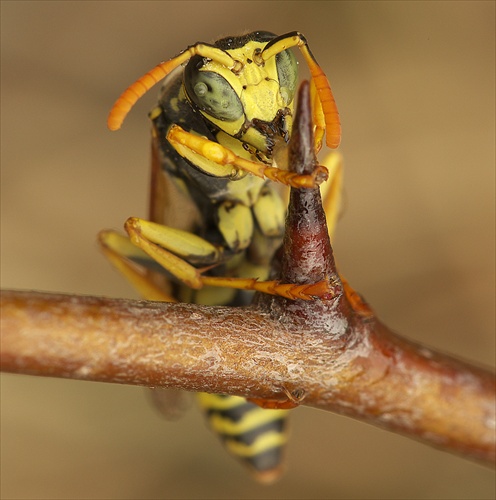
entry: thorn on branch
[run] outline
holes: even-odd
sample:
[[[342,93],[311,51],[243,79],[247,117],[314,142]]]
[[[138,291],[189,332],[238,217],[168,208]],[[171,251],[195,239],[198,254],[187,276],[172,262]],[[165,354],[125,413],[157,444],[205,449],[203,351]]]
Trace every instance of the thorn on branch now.
[[[283,321],[302,323],[309,328],[315,323],[315,319],[320,318],[335,326],[337,330],[326,333],[342,335],[347,327],[346,317],[350,310],[343,292],[343,287],[336,269],[319,187],[313,188],[291,188],[283,246],[273,265],[273,273],[282,283],[307,284],[327,282],[327,293],[311,301],[292,301],[281,297],[257,296],[255,305]],[[311,174],[318,166],[314,146],[313,122],[309,82],[305,80],[300,87],[297,100],[297,106],[289,148],[289,170],[298,174]]]

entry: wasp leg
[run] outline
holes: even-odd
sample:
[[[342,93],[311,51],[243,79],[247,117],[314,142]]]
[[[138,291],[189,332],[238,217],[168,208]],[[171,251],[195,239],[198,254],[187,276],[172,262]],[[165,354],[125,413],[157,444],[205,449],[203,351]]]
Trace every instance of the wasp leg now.
[[[293,284],[284,284],[277,281],[259,281],[255,278],[230,278],[203,276],[201,281],[206,285],[256,291],[279,296],[294,300],[298,299],[305,300],[312,300],[319,297],[328,301],[339,293],[338,283],[334,283],[329,280],[325,280],[312,284],[305,284],[301,285]]]
[[[341,200],[342,172],[342,155],[336,152],[332,152],[326,158],[326,163],[329,169],[330,175],[329,181],[321,187],[323,199],[323,204],[326,215],[329,233],[332,242],[337,219],[339,215]],[[373,311],[359,294],[349,285],[348,281],[340,275],[340,279],[347,299],[354,311],[358,314],[365,317],[369,317],[373,316]]]
[[[203,286],[200,273],[201,271],[186,261],[185,258],[201,263],[216,264],[220,257],[219,249],[205,240],[192,233],[136,218],[129,218],[125,224],[125,228],[129,235],[131,242],[142,250],[165,269],[185,284],[191,288],[198,289]]]
[[[329,180],[321,186],[321,193],[329,234],[332,242],[338,218],[340,214],[342,195],[342,179],[343,175],[342,156],[339,152],[331,152],[326,157],[324,162],[329,170]]]
[[[149,275],[146,271],[147,267],[153,267],[153,261],[147,254],[131,243],[129,239],[113,231],[101,231],[98,236],[98,241],[101,249],[106,257],[110,262],[131,284],[144,299],[167,302],[177,302],[177,300],[168,294],[152,281]]]
[[[172,125],[167,135],[167,139],[181,156],[196,164],[195,154],[224,168],[229,165],[233,167],[231,177],[236,178],[239,170],[245,171],[262,178],[266,177],[272,180],[288,186],[299,188],[312,188],[316,187],[327,179],[328,173],[325,167],[318,165],[313,173],[309,175],[301,175],[274,167],[242,158],[220,144],[209,140],[204,137],[198,136],[188,132],[183,129],[178,125]]]
[[[179,280],[191,288],[200,290],[204,285],[256,291],[284,297],[294,300],[298,299],[311,300],[317,297],[328,299],[336,295],[337,284],[326,280],[317,283],[300,285],[281,283],[277,281],[259,281],[255,278],[215,277],[202,275],[203,271],[210,269],[222,261],[222,251],[207,241],[191,233],[135,218],[130,218],[126,223],[125,227],[133,244],[137,246]],[[186,259],[207,265],[203,269],[199,269],[190,264]]]
[[[373,318],[375,314],[363,297],[351,287],[346,279],[341,276],[340,275],[340,279],[342,283],[344,292],[348,301],[352,308],[354,312],[361,316],[365,318]]]

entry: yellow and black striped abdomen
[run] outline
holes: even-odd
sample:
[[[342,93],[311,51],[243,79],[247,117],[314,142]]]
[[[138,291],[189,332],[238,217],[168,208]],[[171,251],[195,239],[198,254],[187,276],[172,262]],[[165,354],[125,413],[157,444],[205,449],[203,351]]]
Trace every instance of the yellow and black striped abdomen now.
[[[219,435],[228,451],[239,460],[245,463],[252,471],[258,480],[265,482],[270,482],[280,476],[283,450],[287,440],[287,410],[263,409],[241,397],[199,393],[198,397],[199,403],[205,414],[210,428]]]

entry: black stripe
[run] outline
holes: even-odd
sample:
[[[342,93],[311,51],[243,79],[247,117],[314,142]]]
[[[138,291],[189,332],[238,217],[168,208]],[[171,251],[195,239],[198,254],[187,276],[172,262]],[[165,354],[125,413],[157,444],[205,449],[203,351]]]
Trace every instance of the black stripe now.
[[[245,415],[256,408],[260,408],[258,406],[252,403],[246,402],[236,407],[223,410],[213,409],[205,409],[205,412],[208,418],[212,415],[218,415],[223,418],[225,418],[233,422],[238,422],[245,417]]]
[[[287,421],[286,417],[270,422],[255,428],[247,432],[235,435],[227,434],[218,434],[222,439],[226,441],[232,441],[249,445],[253,444],[257,438],[264,434],[271,432],[275,432],[279,434],[283,434],[285,430]]]
[[[275,469],[280,466],[282,459],[283,449],[279,446],[278,446],[251,457],[243,457],[246,463],[247,463],[254,469],[258,471],[265,471]]]
[[[233,36],[227,37],[220,39],[215,42],[215,46],[216,46],[223,50],[231,50],[240,48],[244,46],[251,41],[260,42],[267,42],[271,40],[277,36],[273,33],[265,31],[256,31],[245,35],[239,36]]]

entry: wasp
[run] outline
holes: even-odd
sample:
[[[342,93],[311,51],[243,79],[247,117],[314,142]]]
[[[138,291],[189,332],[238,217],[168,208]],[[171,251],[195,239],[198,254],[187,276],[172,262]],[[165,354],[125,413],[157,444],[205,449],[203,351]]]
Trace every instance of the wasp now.
[[[138,99],[157,83],[162,81],[158,104],[150,113],[152,124],[152,169],[150,220],[131,218],[125,224],[128,238],[109,230],[100,233],[100,243],[105,254],[146,299],[216,305],[246,305],[253,291],[274,294],[296,300],[315,300],[330,292],[325,276],[319,283],[299,285],[268,280],[269,264],[282,240],[286,207],[279,187],[314,188],[325,181],[325,206],[329,226],[333,228],[338,210],[341,175],[340,157],[336,152],[331,156],[327,167],[319,165],[311,175],[298,175],[287,170],[287,145],[291,135],[294,101],[298,83],[298,64],[292,48],[299,48],[310,72],[315,144],[316,153],[321,149],[323,140],[332,149],[339,145],[341,134],[339,115],[328,80],[312,54],[304,35],[295,31],[280,36],[264,31],[256,31],[248,34],[223,38],[213,43],[195,43],[173,58],[159,64],[126,89],[116,101],[108,117],[108,128],[117,131]],[[240,397],[198,394],[209,425],[222,439],[227,449],[249,467],[260,481],[270,481],[280,474],[283,449],[287,439],[287,410],[259,400],[254,404]],[[187,204],[192,205],[192,214],[185,217]]]

